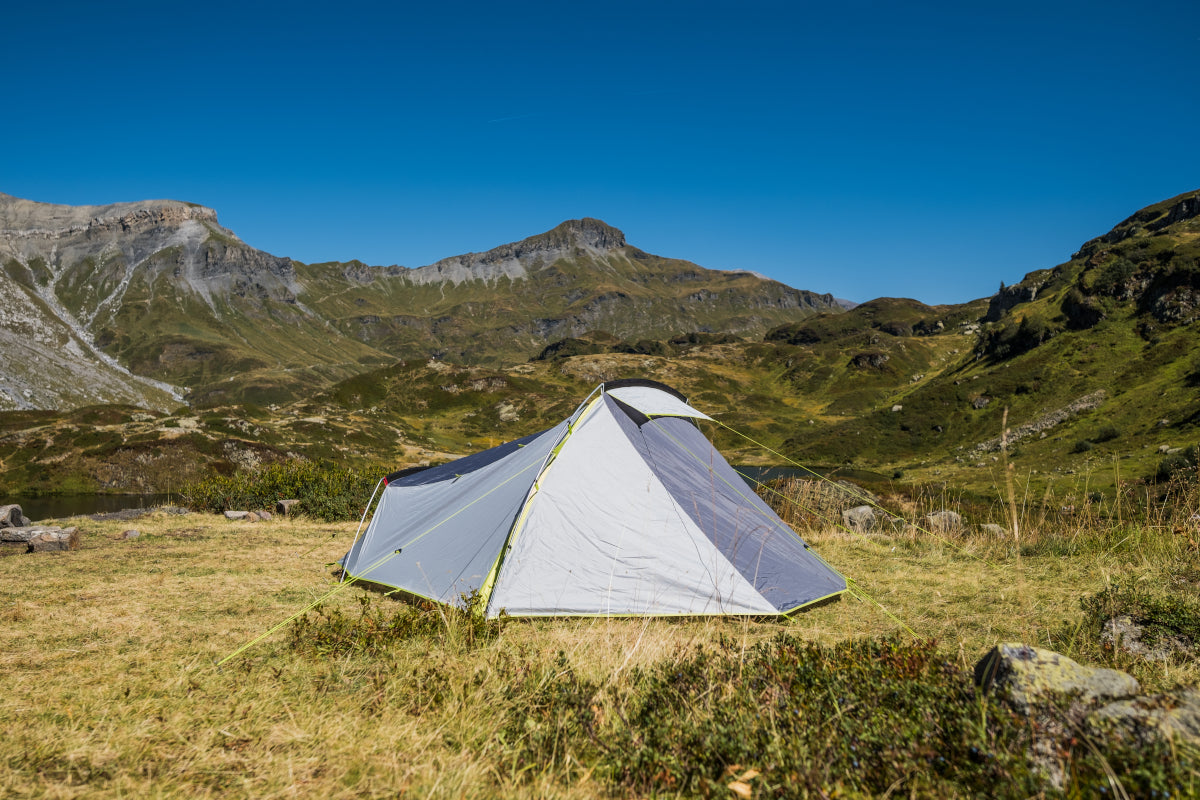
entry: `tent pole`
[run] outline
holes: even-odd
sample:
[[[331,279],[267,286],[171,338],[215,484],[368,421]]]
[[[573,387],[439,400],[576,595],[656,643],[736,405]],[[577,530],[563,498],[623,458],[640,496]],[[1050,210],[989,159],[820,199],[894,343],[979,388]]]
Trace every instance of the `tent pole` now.
[[[357,542],[367,515],[375,498],[378,493],[380,488],[386,481],[386,477],[379,479],[365,508],[354,538],[352,542],[347,555],[353,552],[354,546]],[[343,564],[343,571],[339,582],[344,582],[347,574],[346,564]]]

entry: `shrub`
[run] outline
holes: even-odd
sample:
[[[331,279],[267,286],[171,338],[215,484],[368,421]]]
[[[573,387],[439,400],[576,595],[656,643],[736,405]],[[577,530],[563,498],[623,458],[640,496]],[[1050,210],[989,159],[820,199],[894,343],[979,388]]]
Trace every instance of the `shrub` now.
[[[447,606],[424,600],[407,603],[374,599],[368,594],[359,595],[359,615],[347,614],[335,608],[315,607],[311,617],[308,613],[292,622],[289,633],[289,644],[297,653],[324,658],[354,654],[373,656],[384,655],[400,643],[415,639],[434,646],[460,645],[468,650],[497,638],[503,629],[505,617],[493,621],[485,619],[480,612],[478,594],[462,595],[460,606]]]
[[[364,513],[374,488],[382,472],[370,473],[357,469],[310,461],[291,460],[238,471],[232,474],[211,476],[185,487],[181,493],[186,503],[194,510],[216,512],[234,509],[272,508],[280,499],[298,499],[305,514],[330,522],[356,520]]]
[[[1159,464],[1154,477],[1155,482],[1163,482],[1178,478],[1182,478],[1186,472],[1196,470],[1200,465],[1200,452],[1196,445],[1192,445],[1180,452],[1168,454]]]

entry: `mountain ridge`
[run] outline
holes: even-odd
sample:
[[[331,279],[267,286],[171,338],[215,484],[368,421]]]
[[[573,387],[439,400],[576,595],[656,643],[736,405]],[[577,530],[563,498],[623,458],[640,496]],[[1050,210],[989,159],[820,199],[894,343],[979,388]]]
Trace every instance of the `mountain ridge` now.
[[[725,272],[648,254],[628,244],[622,231],[593,218],[566,221],[548,231],[485,251],[449,257],[422,267],[371,267],[356,261],[307,264],[253,248],[219,222],[215,209],[170,199],[88,206],[62,206],[0,195],[0,258],[6,285],[19,311],[8,316],[9,342],[19,342],[18,327],[32,320],[63,342],[66,329],[79,341],[67,353],[82,376],[104,371],[96,361],[128,379],[121,402],[177,403],[186,391],[191,402],[224,402],[238,398],[269,402],[300,396],[335,381],[403,357],[449,357],[468,362],[497,363],[532,357],[555,338],[601,327],[623,337],[667,336],[718,327],[752,337],[779,323],[837,306],[832,297],[796,289],[743,272]],[[11,385],[0,406],[24,408],[45,401],[58,408],[66,399],[33,401],[39,378],[0,348],[0,386]]]

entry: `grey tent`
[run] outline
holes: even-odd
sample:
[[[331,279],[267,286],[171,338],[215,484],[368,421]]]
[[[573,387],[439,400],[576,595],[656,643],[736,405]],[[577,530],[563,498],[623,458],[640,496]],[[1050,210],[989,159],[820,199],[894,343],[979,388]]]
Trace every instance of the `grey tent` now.
[[[846,579],[828,565],[757,496],[703,436],[695,421],[709,419],[672,388],[650,381],[630,380],[604,383],[565,422],[542,432],[436,467],[401,471],[388,477],[369,525],[342,560],[345,578],[367,581],[441,603],[457,603],[474,591],[488,616],[633,615],[785,614],[846,591]]]

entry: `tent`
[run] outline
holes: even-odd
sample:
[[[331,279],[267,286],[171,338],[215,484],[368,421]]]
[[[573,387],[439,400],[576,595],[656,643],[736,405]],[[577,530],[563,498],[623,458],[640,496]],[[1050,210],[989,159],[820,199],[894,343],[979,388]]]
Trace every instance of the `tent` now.
[[[670,387],[644,379],[602,383],[567,420],[550,429],[440,466],[404,470],[388,476],[369,525],[341,561],[344,579],[368,581],[441,603],[461,603],[463,596],[477,593],[478,606],[491,618],[504,612],[512,616],[786,614],[846,591],[846,579],[827,564],[757,496],[700,432],[697,420],[712,420]]]

